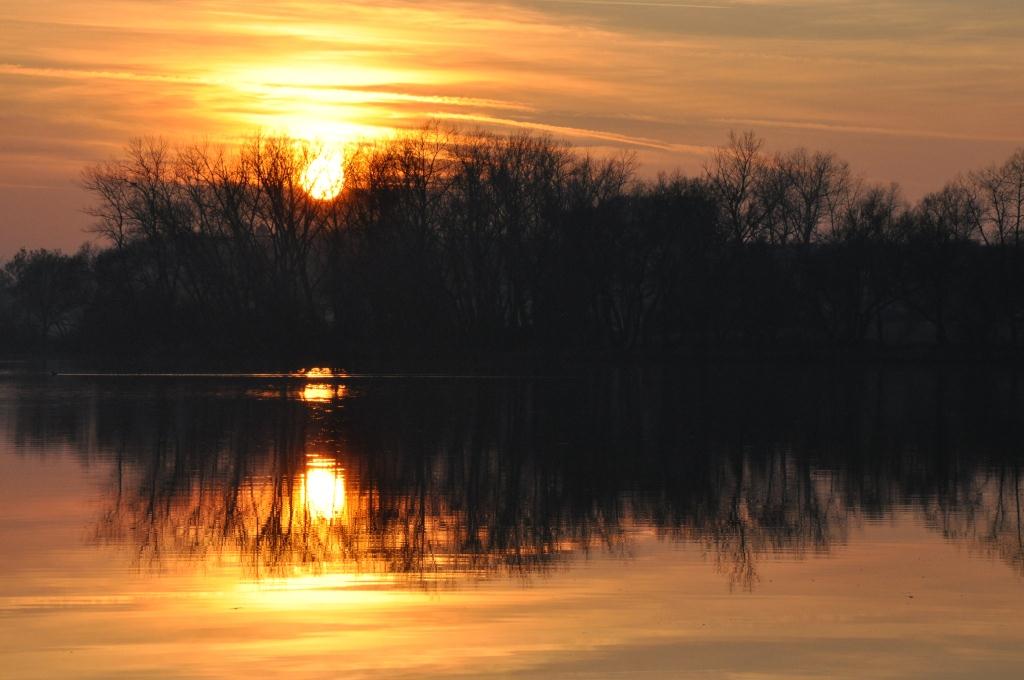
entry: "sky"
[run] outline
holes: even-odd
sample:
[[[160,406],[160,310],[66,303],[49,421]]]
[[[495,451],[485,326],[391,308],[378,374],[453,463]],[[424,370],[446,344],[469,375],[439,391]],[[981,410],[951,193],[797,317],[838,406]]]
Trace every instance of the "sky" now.
[[[698,174],[711,148],[726,141],[730,130],[755,130],[773,151],[801,146],[836,151],[869,181],[899,182],[913,199],[966,171],[1003,160],[1024,143],[1024,7],[1018,0],[520,0],[482,2],[387,0],[316,2],[308,0],[94,0],[0,0],[0,259],[24,246],[73,249],[88,239],[90,196],[79,186],[83,168],[118,155],[132,137],[159,136],[178,143],[205,140],[232,144],[258,131],[332,143],[349,143],[419,126],[432,119],[467,128],[535,130],[601,153],[635,152],[643,175],[676,169]]]

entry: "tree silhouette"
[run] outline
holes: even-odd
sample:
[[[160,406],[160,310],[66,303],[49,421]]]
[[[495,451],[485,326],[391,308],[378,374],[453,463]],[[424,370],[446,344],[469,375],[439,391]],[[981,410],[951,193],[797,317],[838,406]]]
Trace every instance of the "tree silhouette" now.
[[[94,195],[95,231],[108,247],[70,258],[56,253],[20,255],[6,267],[0,311],[11,348],[61,347],[94,352],[285,360],[307,357],[415,358],[514,354],[532,356],[710,353],[775,353],[855,347],[1007,352],[1019,347],[1024,316],[1024,151],[1003,164],[968,174],[910,206],[897,188],[869,185],[833,154],[800,149],[769,155],[753,133],[735,134],[710,157],[700,177],[639,178],[632,157],[595,158],[547,136],[471,132],[433,124],[397,137],[353,146],[346,154],[344,191],[323,201],[303,189],[303,172],[324,150],[292,139],[257,137],[234,149],[137,139],[120,158],[86,170],[83,183]]]

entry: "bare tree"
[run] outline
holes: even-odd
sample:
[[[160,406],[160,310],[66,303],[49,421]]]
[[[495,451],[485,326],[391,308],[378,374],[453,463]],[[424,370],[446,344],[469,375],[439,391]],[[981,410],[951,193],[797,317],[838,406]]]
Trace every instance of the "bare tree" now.
[[[769,167],[766,159],[762,153],[763,141],[750,132],[738,135],[731,131],[728,145],[718,148],[705,167],[705,175],[709,188],[721,206],[723,225],[734,243],[741,244],[761,238],[770,209],[758,193]]]
[[[833,154],[820,152],[812,153],[802,148],[775,157],[771,174],[778,176],[776,194],[766,201],[766,206],[772,207],[779,216],[779,234],[775,240],[784,243],[792,240],[805,245],[817,240],[834,229],[853,196],[856,188],[848,165]]]
[[[1024,148],[1015,152],[1002,166],[992,166],[970,175],[970,182],[979,193],[983,208],[984,227],[980,232],[985,241],[1002,245],[1020,246],[1024,235]]]

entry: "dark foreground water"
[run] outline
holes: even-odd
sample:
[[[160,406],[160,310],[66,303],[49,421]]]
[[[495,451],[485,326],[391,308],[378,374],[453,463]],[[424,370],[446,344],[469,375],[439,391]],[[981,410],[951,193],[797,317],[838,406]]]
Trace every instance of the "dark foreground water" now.
[[[218,377],[35,375],[11,369],[0,375],[0,672],[3,678],[126,677],[739,677],[1019,677],[1024,663],[1024,552],[1022,533],[1023,389],[1010,369],[769,367],[748,365],[698,369],[612,371],[558,378],[411,376]]]

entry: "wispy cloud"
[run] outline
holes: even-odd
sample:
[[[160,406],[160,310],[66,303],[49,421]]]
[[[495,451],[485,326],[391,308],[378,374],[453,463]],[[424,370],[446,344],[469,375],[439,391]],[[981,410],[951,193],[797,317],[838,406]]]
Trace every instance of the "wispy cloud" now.
[[[693,9],[726,10],[735,8],[734,4],[707,4],[665,1],[625,0],[538,0],[547,4],[580,5],[586,5],[598,7],[648,7],[678,9]]]
[[[1024,144],[1024,133],[1017,136],[1001,136],[985,134],[970,134],[918,128],[898,128],[879,126],[853,125],[824,121],[802,121],[749,118],[721,118],[718,122],[737,127],[780,128],[841,133],[855,135],[886,136],[904,138],[989,142],[1002,142],[1012,144]]]
[[[671,143],[641,136],[614,133],[598,129],[591,129],[562,125],[475,114],[468,114],[445,111],[431,111],[428,116],[437,120],[460,121],[507,128],[522,129],[551,134],[578,140],[608,142],[627,147],[639,147],[666,151],[704,155],[712,151],[714,147],[706,146]]]

